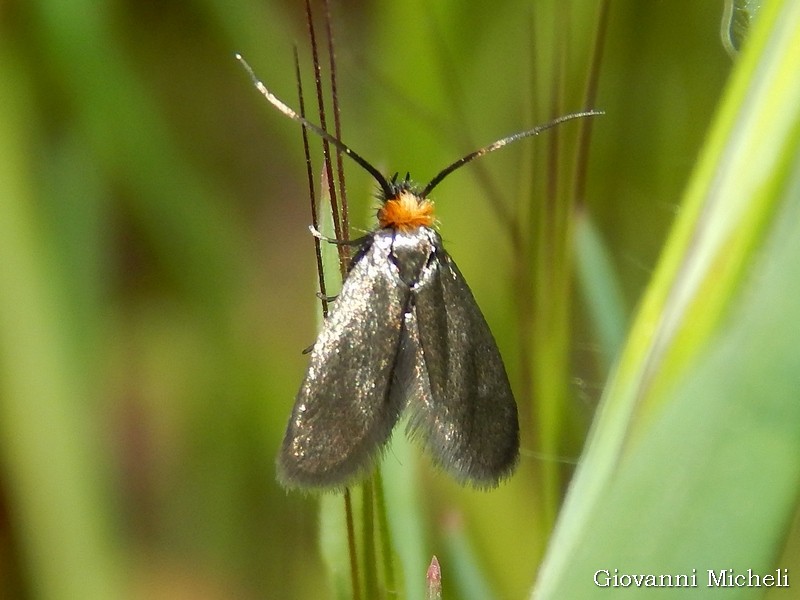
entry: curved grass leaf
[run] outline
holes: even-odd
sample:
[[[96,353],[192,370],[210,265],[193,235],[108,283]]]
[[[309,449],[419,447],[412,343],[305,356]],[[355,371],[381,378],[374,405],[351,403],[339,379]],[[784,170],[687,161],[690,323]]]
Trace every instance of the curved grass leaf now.
[[[533,598],[609,597],[609,590],[595,585],[594,572],[618,569],[620,573],[691,574],[696,569],[698,587],[681,590],[707,595],[708,570],[765,573],[790,566],[778,563],[795,510],[800,476],[800,352],[800,305],[797,301],[800,283],[800,98],[800,5],[779,1],[764,8],[735,70],[705,148],[686,193],[681,212],[629,336],[626,347],[608,387],[583,460],[571,488]],[[766,588],[743,587],[729,597],[759,597]]]

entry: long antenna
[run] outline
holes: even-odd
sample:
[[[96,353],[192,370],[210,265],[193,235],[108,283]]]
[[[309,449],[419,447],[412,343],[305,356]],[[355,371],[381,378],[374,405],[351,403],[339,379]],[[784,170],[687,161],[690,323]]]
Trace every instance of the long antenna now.
[[[378,183],[386,199],[392,198],[396,192],[394,188],[378,170],[362,157],[337,138],[297,113],[268,90],[264,84],[258,79],[253,70],[240,53],[234,55],[245,69],[258,90],[271,104],[288,117],[298,122],[332,144],[337,148],[355,161],[370,174]],[[544,131],[570,120],[606,114],[602,111],[596,110],[587,110],[563,115],[551,121],[528,130],[509,135],[464,156],[440,171],[425,187],[419,195],[425,199],[433,189],[446,177],[454,171],[475,159],[501,148],[515,141],[540,134]]]
[[[253,70],[241,54],[236,53],[235,57],[242,65],[249,75],[255,86],[264,97],[275,107],[285,115],[313,131],[318,135],[332,144],[355,161],[371,175],[378,183],[385,197],[390,199],[395,192],[382,174],[365,159],[351,149],[341,141],[326,131],[303,117],[297,113],[268,90],[264,84],[258,79]]]
[[[594,110],[589,110],[563,115],[549,122],[531,129],[513,134],[498,140],[482,148],[472,152],[454,162],[442,170],[426,185],[421,194],[422,197],[427,197],[430,192],[434,188],[447,176],[454,171],[475,159],[501,148],[511,143],[527,137],[535,136],[542,132],[560,124],[574,119],[606,114],[602,111]]]

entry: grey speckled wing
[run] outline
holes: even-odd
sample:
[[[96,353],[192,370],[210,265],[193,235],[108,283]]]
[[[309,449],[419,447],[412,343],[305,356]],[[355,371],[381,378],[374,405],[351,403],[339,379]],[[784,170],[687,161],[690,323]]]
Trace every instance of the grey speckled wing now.
[[[510,474],[517,462],[519,450],[519,431],[517,411],[506,372],[493,336],[463,277],[453,261],[443,248],[438,234],[434,234],[434,255],[423,270],[418,282],[412,289],[412,311],[418,332],[409,332],[410,339],[418,335],[420,350],[416,369],[427,374],[421,378],[426,387],[413,396],[408,409],[410,413],[409,432],[420,439],[437,464],[462,483],[469,482],[478,487],[491,487]]]
[[[392,250],[392,236],[381,231],[374,233],[352,268],[312,350],[309,368],[296,399],[277,463],[279,480],[288,488],[319,488],[344,487],[370,468],[374,459],[389,438],[405,402],[404,395],[390,392],[410,290],[398,277],[389,256]]]

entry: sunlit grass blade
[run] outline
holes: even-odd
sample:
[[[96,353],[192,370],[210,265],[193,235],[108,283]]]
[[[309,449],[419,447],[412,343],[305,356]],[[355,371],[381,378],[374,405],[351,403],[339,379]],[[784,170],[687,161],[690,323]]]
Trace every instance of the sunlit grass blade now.
[[[388,521],[393,545],[398,561],[398,570],[402,583],[398,580],[398,585],[402,587],[402,597],[412,600],[421,600],[424,596],[425,587],[423,576],[428,561],[425,525],[427,518],[419,492],[419,470],[417,460],[418,455],[412,443],[404,433],[405,423],[397,427],[381,467],[382,471]]]
[[[800,241],[800,78],[800,5],[789,1],[773,3],[763,9],[733,74],[707,142],[687,190],[680,213],[634,323],[624,351],[603,399],[586,453],[571,488],[536,589],[534,598],[592,597],[609,591],[594,584],[593,573],[606,567],[624,572],[667,574],[697,571],[703,587],[707,570],[729,568],[767,573],[781,554],[788,526],[796,510],[796,491],[800,482],[800,356],[796,350],[800,345]]]

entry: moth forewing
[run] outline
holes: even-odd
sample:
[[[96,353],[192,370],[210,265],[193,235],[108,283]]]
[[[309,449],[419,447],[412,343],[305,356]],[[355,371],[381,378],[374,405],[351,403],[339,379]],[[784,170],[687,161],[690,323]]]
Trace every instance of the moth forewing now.
[[[508,378],[494,338],[466,282],[452,259],[442,247],[437,233],[435,257],[427,266],[418,285],[412,289],[412,298],[430,397],[417,405],[409,406],[411,431],[417,433],[437,464],[462,483],[468,482],[478,487],[491,487],[510,474],[517,463],[519,451],[519,431],[517,410]]]
[[[402,328],[402,323],[410,292],[387,266],[392,241],[384,236],[375,235],[368,238],[358,260],[354,263],[312,349],[308,371],[298,393],[277,462],[279,479],[288,488],[340,488],[352,482],[371,468],[375,458],[387,441],[403,407],[399,396],[391,398],[389,394]]]

